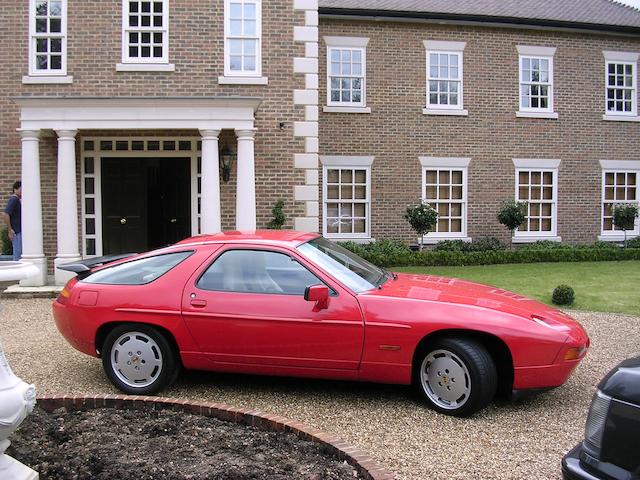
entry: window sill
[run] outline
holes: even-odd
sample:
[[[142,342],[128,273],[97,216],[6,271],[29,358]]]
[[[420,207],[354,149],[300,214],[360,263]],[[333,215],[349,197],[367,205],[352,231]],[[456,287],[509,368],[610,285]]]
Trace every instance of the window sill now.
[[[622,242],[626,239],[623,234],[602,234],[597,237],[598,241],[611,242]],[[639,236],[637,233],[627,233],[627,240],[635,238]]]
[[[603,120],[608,121],[631,122],[640,122],[640,116],[628,115],[620,115],[604,114],[602,118]]]
[[[516,112],[516,117],[521,118],[531,118],[552,119],[558,119],[558,112],[545,112],[523,111]]]
[[[561,242],[562,240],[560,236],[514,236],[512,239],[512,243],[516,244],[533,243],[539,241],[544,241]]]
[[[464,109],[443,109],[427,108],[423,108],[421,112],[425,115],[429,115],[452,116],[468,116],[468,110]]]
[[[361,107],[339,106],[323,106],[323,112],[330,113],[350,113],[371,114],[371,107]]]
[[[423,239],[423,245],[434,245],[440,242],[445,241],[453,241],[460,240],[467,243],[472,242],[472,238],[466,236],[462,237],[458,236],[450,236],[434,237],[425,236]]]
[[[331,241],[338,242],[351,242],[361,244],[365,244],[372,243],[376,241],[376,239],[371,237],[346,237],[338,236],[340,237],[333,236],[329,236],[325,234],[324,237]]]
[[[218,79],[218,84],[237,85],[268,85],[268,77],[241,77],[220,76]]]
[[[116,66],[116,71],[127,72],[171,72],[175,71],[175,64],[151,64],[117,63]]]
[[[22,76],[22,84],[73,84],[73,76],[64,75],[56,76],[51,75],[49,76]]]

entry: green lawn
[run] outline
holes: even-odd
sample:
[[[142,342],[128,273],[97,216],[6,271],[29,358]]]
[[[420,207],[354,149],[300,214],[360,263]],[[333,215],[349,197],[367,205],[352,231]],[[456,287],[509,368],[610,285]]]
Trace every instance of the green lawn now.
[[[558,285],[564,283],[569,285],[575,290],[575,302],[572,308],[594,311],[624,313],[640,316],[640,261],[621,261],[617,262],[586,262],[515,264],[459,267],[394,267],[392,271],[440,275],[466,279],[496,286],[529,296],[551,305],[552,290]]]

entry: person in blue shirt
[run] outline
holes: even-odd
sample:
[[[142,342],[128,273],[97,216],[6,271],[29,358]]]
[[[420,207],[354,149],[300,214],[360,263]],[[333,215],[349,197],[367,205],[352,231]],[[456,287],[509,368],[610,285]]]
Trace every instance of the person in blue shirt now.
[[[12,241],[13,251],[13,261],[19,261],[22,254],[21,214],[21,181],[16,181],[13,185],[13,193],[9,199],[3,214],[5,224],[8,230],[8,238]]]

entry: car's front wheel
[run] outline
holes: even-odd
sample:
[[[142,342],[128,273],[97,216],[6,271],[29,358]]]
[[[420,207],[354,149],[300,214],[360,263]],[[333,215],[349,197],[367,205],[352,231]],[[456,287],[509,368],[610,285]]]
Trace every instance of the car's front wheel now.
[[[102,360],[104,369],[111,382],[124,393],[138,395],[149,395],[157,392],[169,384],[175,379],[179,364],[176,353],[171,345],[161,333],[151,326],[140,324],[124,324],[116,327],[107,335],[102,350]]]
[[[474,340],[465,338],[442,338],[422,349],[417,356],[414,380],[419,393],[426,401],[432,409],[444,414],[461,417],[468,416],[488,405],[492,400],[496,392],[498,379],[495,363],[486,348],[480,343]]]

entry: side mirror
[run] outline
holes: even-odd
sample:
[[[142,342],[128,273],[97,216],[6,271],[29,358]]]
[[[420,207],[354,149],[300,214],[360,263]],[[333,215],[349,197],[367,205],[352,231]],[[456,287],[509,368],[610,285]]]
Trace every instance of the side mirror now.
[[[326,285],[317,284],[305,287],[304,298],[306,301],[315,302],[318,309],[324,309],[328,307],[329,288]]]

